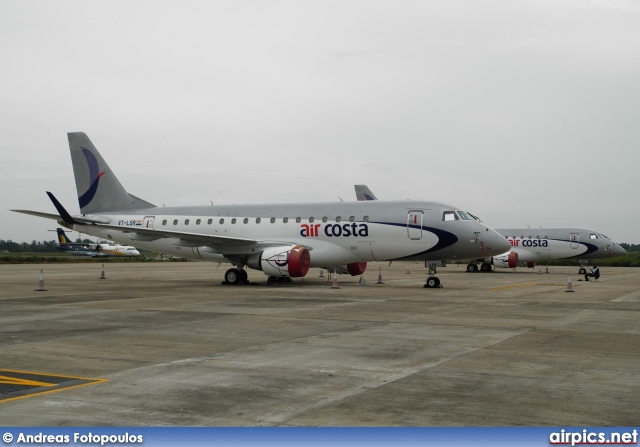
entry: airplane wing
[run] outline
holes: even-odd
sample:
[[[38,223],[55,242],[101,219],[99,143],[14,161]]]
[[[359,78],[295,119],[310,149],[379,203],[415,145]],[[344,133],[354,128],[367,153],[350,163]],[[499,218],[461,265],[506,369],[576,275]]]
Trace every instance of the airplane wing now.
[[[92,225],[125,233],[131,233],[131,240],[146,241],[152,241],[164,238],[179,239],[175,245],[187,247],[198,247],[207,246],[212,250],[224,255],[232,254],[237,255],[243,253],[251,254],[257,249],[263,249],[271,246],[294,245],[298,244],[285,241],[259,241],[254,239],[175,231],[171,230],[120,226],[109,224],[109,219],[94,218],[72,217],[51,192],[47,193],[60,215],[24,210],[11,210],[13,211],[63,221],[68,224],[81,225]],[[82,232],[79,228],[75,230]]]
[[[93,224],[102,228],[115,230],[131,234],[131,240],[136,241],[152,241],[163,238],[179,239],[174,245],[185,247],[207,247],[212,251],[228,257],[252,254],[256,253],[256,250],[263,250],[269,247],[288,245],[294,246],[300,244],[292,242],[280,240],[258,240],[254,239],[203,234],[160,229],[153,229],[102,224]],[[304,246],[308,250],[312,250],[312,247]]]
[[[54,220],[58,221],[63,220],[59,214],[54,214],[35,211],[27,210],[9,210],[11,211],[35,216]],[[76,217],[72,219],[76,222],[85,224],[96,223],[105,223],[107,220],[92,219],[88,218]]]
[[[215,245],[223,245],[232,246],[256,244],[258,241],[254,239],[212,235],[207,235],[199,233],[182,232],[178,231],[153,229],[134,227],[126,227],[114,225],[102,224],[96,224],[102,228],[110,229],[142,236],[137,240],[155,240],[163,238],[178,238],[186,243],[190,242],[194,244],[190,246]],[[135,236],[131,240],[136,240]]]

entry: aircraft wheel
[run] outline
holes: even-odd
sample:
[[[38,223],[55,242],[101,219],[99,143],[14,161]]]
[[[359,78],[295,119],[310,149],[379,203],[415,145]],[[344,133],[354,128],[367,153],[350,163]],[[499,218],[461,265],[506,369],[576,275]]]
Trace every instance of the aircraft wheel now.
[[[480,266],[480,270],[483,272],[490,272],[491,270],[491,266],[488,264],[483,264]]]
[[[475,272],[479,269],[478,268],[476,264],[468,264],[466,268],[466,271],[469,272]]]
[[[579,270],[579,274],[582,275],[586,274],[586,269],[584,268],[580,268]]]
[[[241,280],[242,272],[243,271],[236,268],[230,268],[225,274],[225,283],[227,284],[231,284],[235,285],[239,283]]]
[[[427,288],[438,288],[440,284],[440,280],[436,277],[432,277],[428,278],[424,287]]]

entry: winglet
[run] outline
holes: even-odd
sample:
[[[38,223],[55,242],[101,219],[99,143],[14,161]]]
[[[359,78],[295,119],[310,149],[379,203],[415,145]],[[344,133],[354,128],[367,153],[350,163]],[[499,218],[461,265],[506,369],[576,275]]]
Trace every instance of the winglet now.
[[[60,216],[65,223],[70,224],[78,224],[78,222],[71,217],[71,216],[56,198],[53,194],[47,191],[46,192],[50,199],[53,203]]]

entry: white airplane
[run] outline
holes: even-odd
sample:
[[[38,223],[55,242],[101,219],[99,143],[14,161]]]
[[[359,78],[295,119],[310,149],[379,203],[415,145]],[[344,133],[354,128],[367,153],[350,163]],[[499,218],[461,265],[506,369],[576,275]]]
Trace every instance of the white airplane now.
[[[60,228],[57,228],[57,232],[59,244],[56,248],[66,253],[77,255],[83,255],[93,257],[136,257],[140,255],[139,251],[135,247],[116,244],[111,244],[99,243],[95,244],[77,243],[70,242],[64,231]]]
[[[25,210],[13,211],[57,220],[63,226],[81,232],[124,243],[135,240],[135,246],[161,253],[201,260],[231,263],[234,267],[226,271],[224,277],[227,284],[248,283],[246,267],[263,271],[270,279],[304,277],[312,266],[361,276],[369,261],[467,259],[497,255],[509,249],[509,243],[495,231],[453,206],[427,201],[372,201],[360,202],[158,207],[128,193],[121,184],[87,136],[79,132],[68,135],[81,215],[71,216],[51,193],[47,192],[58,212],[54,214]],[[429,276],[424,287],[438,287],[440,282],[438,278]]]
[[[501,255],[480,259],[480,271],[491,271],[491,266],[507,268],[515,268],[519,266],[534,268],[537,263],[553,260],[574,259],[588,261],[619,256],[627,253],[622,247],[603,234],[590,229],[580,228],[512,228],[495,230],[505,237],[512,247],[509,251]],[[478,265],[472,262],[467,265],[467,272],[474,272],[478,270]],[[587,271],[582,266],[578,273],[583,274]]]
[[[510,250],[497,256],[481,258],[467,265],[467,272],[483,271],[487,272],[492,270],[492,266],[508,268],[515,268],[519,266],[534,268],[537,262],[544,262],[550,260],[575,259],[587,261],[620,256],[627,252],[622,247],[603,234],[589,229],[581,228],[510,228],[508,229],[495,229],[510,243]],[[354,185],[358,200],[377,200],[373,194],[366,185]],[[579,274],[586,274],[585,267],[580,267]]]

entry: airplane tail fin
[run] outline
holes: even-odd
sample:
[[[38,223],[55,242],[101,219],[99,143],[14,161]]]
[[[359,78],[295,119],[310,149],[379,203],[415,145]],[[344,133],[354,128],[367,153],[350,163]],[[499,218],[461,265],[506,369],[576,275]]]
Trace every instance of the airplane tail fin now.
[[[79,132],[68,133],[68,137],[80,209],[82,214],[97,214],[105,212],[137,210],[156,207],[153,205],[128,193],[121,184],[85,133]]]
[[[66,236],[65,232],[61,228],[57,228],[57,232],[59,244],[62,247],[66,247],[68,244],[68,239]]]
[[[372,193],[370,189],[365,185],[354,185],[355,190],[357,199],[359,201],[377,200],[376,196]]]

